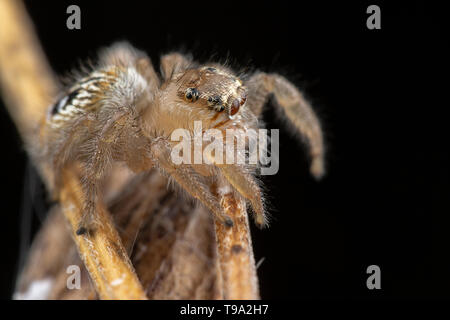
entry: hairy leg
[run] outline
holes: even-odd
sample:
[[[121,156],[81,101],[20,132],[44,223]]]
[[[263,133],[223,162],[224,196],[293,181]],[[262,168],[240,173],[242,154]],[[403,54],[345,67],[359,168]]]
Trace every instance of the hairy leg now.
[[[81,146],[82,152],[86,155],[86,159],[83,163],[83,169],[82,186],[85,197],[83,215],[77,232],[78,236],[89,231],[95,219],[96,210],[99,199],[99,193],[102,181],[106,173],[112,164],[114,157],[113,145],[117,142],[118,137],[122,135],[125,125],[121,124],[122,120],[126,121],[130,114],[124,110],[120,110],[109,119],[96,134],[94,139],[90,139],[85,145]]]
[[[52,155],[54,172],[61,172],[61,170],[65,165],[68,161],[71,155],[71,151],[73,150],[75,145],[77,144],[77,141],[80,137],[80,135],[76,133],[79,131],[81,126],[85,126],[88,121],[88,117],[81,117],[70,126],[69,130],[67,130],[62,134],[65,138],[56,146],[55,151]],[[61,183],[61,179],[60,175],[55,175],[54,188],[56,190],[60,189]],[[59,137],[53,139],[58,142]]]
[[[261,228],[265,226],[268,223],[264,208],[262,193],[257,181],[254,176],[245,166],[241,165],[222,164],[216,162],[213,155],[209,154],[205,154],[209,159],[210,162],[214,164],[214,166],[218,168],[220,172],[227,182],[232,185],[235,190],[246,199],[250,201],[254,214],[255,223]]]
[[[182,72],[189,68],[193,63],[191,58],[178,53],[170,53],[161,57],[161,70],[164,80],[166,81],[172,78],[173,75],[177,73]]]
[[[228,226],[232,226],[233,222],[231,218],[225,214],[216,196],[213,194],[204,180],[197,172],[190,167],[185,165],[176,165],[171,160],[171,148],[169,143],[163,138],[156,138],[151,145],[151,154],[153,158],[153,161],[157,166],[171,177],[192,196],[197,199],[213,212],[216,218]]]
[[[261,228],[267,225],[268,221],[264,209],[262,192],[255,178],[251,173],[247,172],[245,168],[241,166],[233,165],[218,165],[223,175],[228,181],[242,196],[250,201],[254,214],[254,219],[257,226]]]
[[[310,104],[306,101],[302,93],[291,83],[282,76],[275,74],[257,73],[250,78],[246,84],[249,90],[247,105],[258,117],[262,112],[263,107],[270,95],[274,96],[278,109],[289,121],[300,135],[305,138],[309,146],[309,153],[312,160],[310,170],[313,175],[317,178],[321,178],[324,173],[324,144],[322,130],[319,120]]]
[[[139,133],[140,137],[134,137],[133,141],[125,140],[122,149],[122,153],[119,160],[124,160],[129,169],[136,173],[147,171],[154,167],[154,164],[151,158],[149,151],[149,147],[150,143],[148,138]]]
[[[95,144],[95,149],[92,154],[89,161],[83,166],[82,188],[85,196],[83,214],[77,233],[79,236],[89,231],[95,219],[100,188],[103,178],[112,160],[110,147],[107,142],[106,142],[101,139]]]
[[[104,65],[111,65],[126,66],[131,65],[135,66],[137,70],[147,81],[150,91],[153,92],[160,86],[160,80],[153,67],[151,60],[146,53],[135,48],[126,42],[118,42],[108,48],[101,51],[100,60]]]

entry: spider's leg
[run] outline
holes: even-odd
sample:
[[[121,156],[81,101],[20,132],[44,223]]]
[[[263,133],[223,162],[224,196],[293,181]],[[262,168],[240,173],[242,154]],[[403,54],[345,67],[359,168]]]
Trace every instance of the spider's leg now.
[[[117,42],[110,47],[102,51],[100,55],[100,59],[104,65],[112,65],[127,66],[132,65],[146,80],[151,91],[154,92],[160,85],[160,79],[153,67],[151,60],[146,53],[136,49],[127,42]]]
[[[120,157],[127,165],[129,169],[136,173],[147,171],[154,167],[154,164],[150,156],[148,156],[148,150],[149,140],[140,133],[138,137],[133,137],[130,139],[124,140],[126,141],[122,146],[122,153]]]
[[[188,56],[183,55],[179,53],[170,53],[161,57],[161,72],[165,81],[171,79],[174,74],[185,71],[187,69],[193,64],[192,59]]]
[[[85,197],[83,215],[77,233],[79,235],[86,233],[90,228],[95,220],[96,211],[99,198],[99,194],[101,183],[114,158],[114,144],[117,143],[118,137],[122,135],[125,125],[120,126],[121,119],[125,119],[130,114],[125,111],[120,111],[112,115],[95,135],[95,138],[89,140],[85,145],[81,146],[82,152],[86,155],[87,159],[83,164],[83,176],[81,180],[83,190]]]
[[[250,78],[246,84],[249,90],[248,96],[247,105],[258,117],[262,112],[263,107],[270,95],[273,95],[278,109],[289,121],[295,129],[307,142],[309,146],[309,153],[312,160],[310,170],[313,175],[317,178],[321,178],[324,173],[324,144],[322,130],[319,120],[310,104],[306,100],[301,92],[291,83],[282,76],[275,74],[257,73]]]
[[[85,125],[88,120],[87,117],[80,117],[78,120],[71,124],[70,128],[62,135],[66,138],[58,142],[54,152],[51,156],[53,160],[53,166],[54,172],[61,172],[61,170],[67,162],[75,145],[77,144],[77,140],[81,136],[77,133],[80,128]],[[55,179],[53,189],[58,190],[61,185],[61,179],[60,175],[55,175]],[[49,133],[51,136],[52,132]]]
[[[263,200],[263,196],[260,187],[257,182],[254,176],[250,173],[245,170],[242,166],[234,165],[221,165],[219,167],[221,171],[224,176],[231,184],[242,196],[250,201],[254,214],[254,219],[257,226],[261,228],[267,225],[268,221],[264,208]]]
[[[110,161],[111,161],[110,150],[105,142],[100,141],[96,145],[91,157],[93,159],[84,165],[83,176],[81,180],[84,197],[84,204],[83,213],[77,232],[79,236],[89,231],[96,215],[96,211],[99,197],[100,185]]]
[[[151,145],[151,153],[153,158],[153,162],[164,172],[170,176],[184,189],[192,196],[198,200],[211,210],[215,217],[228,226],[232,226],[233,222],[231,218],[225,214],[216,196],[212,193],[210,189],[199,174],[195,170],[188,166],[184,165],[177,165],[171,161],[171,148],[169,143],[163,138],[156,138]]]
[[[102,139],[96,142],[89,160],[83,167],[83,176],[81,180],[83,192],[85,197],[84,202],[83,214],[77,232],[78,235],[83,234],[90,230],[96,214],[97,205],[99,198],[100,185],[108,167],[112,159],[110,145]]]
[[[254,214],[255,223],[261,228],[267,225],[268,221],[264,208],[263,197],[260,186],[252,173],[248,171],[243,165],[219,164],[215,162],[211,154],[205,154],[214,165],[219,168],[222,174],[226,179],[242,196],[250,201]]]

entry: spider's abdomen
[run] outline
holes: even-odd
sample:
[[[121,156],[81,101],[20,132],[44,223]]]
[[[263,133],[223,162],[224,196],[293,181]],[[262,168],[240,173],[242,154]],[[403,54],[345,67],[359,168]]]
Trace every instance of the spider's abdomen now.
[[[50,108],[48,116],[48,121],[51,127],[56,128],[63,126],[66,123],[82,115],[89,113],[96,112],[101,105],[99,102],[104,99],[107,94],[114,86],[118,79],[118,71],[113,68],[103,70],[95,71],[86,77],[82,78],[69,88],[63,96],[53,105]]]

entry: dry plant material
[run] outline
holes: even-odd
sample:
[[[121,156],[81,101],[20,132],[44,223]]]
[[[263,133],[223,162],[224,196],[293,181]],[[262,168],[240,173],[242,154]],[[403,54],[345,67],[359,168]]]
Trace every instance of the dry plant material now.
[[[222,199],[222,203],[227,212],[236,223],[232,228],[228,228],[216,221],[216,236],[221,263],[222,285],[223,290],[222,293],[224,299],[251,299],[259,295],[258,281],[256,271],[250,234],[245,231],[249,229],[248,223],[248,219],[245,208],[245,204],[242,200],[238,201],[230,194],[225,194]]]

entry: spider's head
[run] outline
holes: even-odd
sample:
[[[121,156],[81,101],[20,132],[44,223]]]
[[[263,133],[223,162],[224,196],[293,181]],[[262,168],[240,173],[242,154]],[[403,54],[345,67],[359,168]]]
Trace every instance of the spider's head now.
[[[244,105],[247,99],[247,90],[242,81],[231,72],[220,66],[204,66],[197,68],[192,68],[176,73],[161,86],[158,100],[153,107],[148,109],[144,122],[147,128],[157,128],[162,134],[169,135],[178,128],[193,130],[197,121],[202,121],[202,129],[224,129],[242,122],[248,123],[249,114]]]
[[[226,70],[207,66],[199,69],[191,69],[186,71],[178,80],[179,86],[177,92],[177,96],[187,105],[207,111],[211,118],[233,119],[239,112],[245,103],[247,98],[246,88],[243,85],[242,81],[234,75]]]

